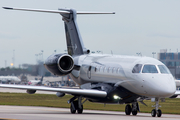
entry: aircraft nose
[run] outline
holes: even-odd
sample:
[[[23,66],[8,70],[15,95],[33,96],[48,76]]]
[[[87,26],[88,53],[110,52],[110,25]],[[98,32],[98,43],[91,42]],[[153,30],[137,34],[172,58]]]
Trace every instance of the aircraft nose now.
[[[176,88],[174,80],[167,79],[163,81],[159,87],[159,97],[166,97],[164,98],[168,97],[171,97],[173,94],[174,96],[174,94],[176,90]]]
[[[168,86],[164,87],[163,91],[162,88],[160,92],[159,90],[159,97],[170,97],[174,95],[176,89],[174,88],[176,87],[171,86]]]

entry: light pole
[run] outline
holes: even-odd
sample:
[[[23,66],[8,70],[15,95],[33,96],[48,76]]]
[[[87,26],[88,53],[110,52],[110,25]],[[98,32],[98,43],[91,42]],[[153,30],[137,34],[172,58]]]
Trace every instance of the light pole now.
[[[45,51],[41,50],[42,54],[42,62],[43,60],[43,52]]]
[[[103,51],[98,50],[97,53],[100,53],[100,51],[103,55]]]
[[[142,56],[141,52],[137,53],[136,52],[137,56]]]
[[[36,58],[36,62],[38,63],[38,54],[35,54]]]
[[[154,54],[156,54],[156,52],[152,52],[153,56],[154,59]]]
[[[5,70],[7,65],[7,60],[5,60]]]
[[[15,65],[15,50],[13,50],[13,68]]]

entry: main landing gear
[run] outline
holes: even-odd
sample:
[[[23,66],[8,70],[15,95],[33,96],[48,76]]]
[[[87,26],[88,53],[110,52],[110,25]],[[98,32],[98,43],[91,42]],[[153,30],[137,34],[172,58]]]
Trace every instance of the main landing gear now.
[[[132,116],[133,114],[134,116],[137,115],[138,111],[140,111],[139,108],[139,106],[137,102],[133,102],[135,103],[132,103],[132,107],[128,104],[127,106],[126,104],[125,111],[126,115],[130,115],[132,112]]]
[[[162,113],[163,112],[159,109],[157,108],[161,107],[159,105],[159,99],[157,98],[155,98],[155,104],[156,105],[152,106],[156,108],[151,111],[151,116],[154,117],[157,115],[157,117],[161,117]]]
[[[70,110],[71,113],[74,114],[76,113],[76,110],[78,114],[82,114],[83,112],[83,103],[86,102],[87,98],[82,104],[82,96],[76,97],[76,96],[72,98],[67,102],[70,103],[71,103]],[[76,99],[77,97],[77,101]]]

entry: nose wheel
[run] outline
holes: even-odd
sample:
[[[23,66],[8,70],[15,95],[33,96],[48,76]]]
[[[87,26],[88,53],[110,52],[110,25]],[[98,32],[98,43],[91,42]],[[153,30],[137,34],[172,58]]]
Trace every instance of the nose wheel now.
[[[154,117],[156,116],[156,110],[154,108],[151,112],[151,116]]]
[[[156,117],[157,114],[157,117],[161,117],[162,113],[163,112],[159,109],[156,111],[154,108],[151,112],[151,116],[154,117]]]
[[[159,99],[157,97],[155,100],[155,104],[154,107],[156,108],[151,111],[151,115],[152,117],[156,117],[157,114],[157,117],[161,117],[162,113],[163,112],[159,109],[157,108],[161,107],[159,105]]]

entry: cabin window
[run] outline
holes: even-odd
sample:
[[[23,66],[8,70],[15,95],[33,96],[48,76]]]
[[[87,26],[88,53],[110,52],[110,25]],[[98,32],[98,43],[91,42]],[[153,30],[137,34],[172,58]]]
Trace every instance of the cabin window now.
[[[117,68],[116,72],[118,75],[118,72],[120,68]]]
[[[116,69],[117,68],[113,68],[112,71],[112,73],[115,73]]]
[[[166,66],[164,65],[158,65],[159,69],[162,74],[170,74],[170,72]]]
[[[144,65],[142,72],[143,73],[158,73],[157,69],[155,65]]]
[[[112,68],[110,66],[108,69],[108,73],[111,73],[112,72]]]
[[[97,71],[100,72],[100,67],[97,67]]]
[[[97,71],[97,67],[95,67],[95,73]]]
[[[107,68],[105,66],[103,71],[106,72],[107,70]]]
[[[140,73],[141,72],[142,64],[136,64],[133,69],[132,72],[133,73]]]
[[[100,72],[103,72],[103,67],[101,65],[100,69]]]

